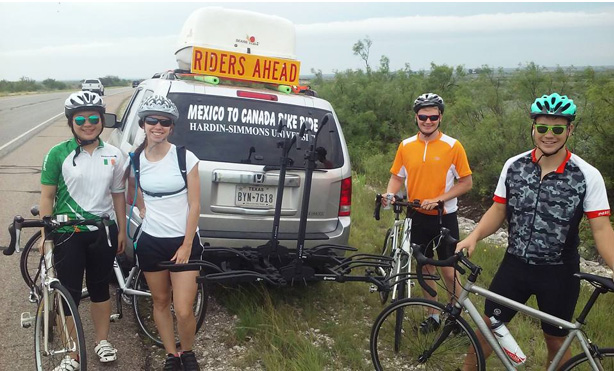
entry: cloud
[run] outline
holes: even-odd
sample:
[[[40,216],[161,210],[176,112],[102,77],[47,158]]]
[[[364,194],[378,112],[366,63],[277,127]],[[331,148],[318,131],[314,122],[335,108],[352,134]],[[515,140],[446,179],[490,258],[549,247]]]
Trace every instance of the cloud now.
[[[484,14],[464,16],[422,16],[390,17],[370,18],[362,20],[319,23],[297,25],[297,34],[322,35],[402,33],[414,32],[419,33],[459,33],[482,32],[522,31],[541,30],[614,26],[614,13],[558,12],[541,12],[537,13],[510,13]]]
[[[56,57],[60,56],[65,57],[80,56],[85,53],[100,54],[106,52],[119,56],[127,56],[147,53],[153,51],[157,53],[161,51],[166,50],[174,54],[177,41],[177,35],[170,35],[166,36],[147,37],[137,38],[122,38],[110,41],[97,41],[80,44],[69,44],[53,46],[47,46],[38,48],[8,51],[0,52],[0,57],[13,57],[17,58],[24,57]]]

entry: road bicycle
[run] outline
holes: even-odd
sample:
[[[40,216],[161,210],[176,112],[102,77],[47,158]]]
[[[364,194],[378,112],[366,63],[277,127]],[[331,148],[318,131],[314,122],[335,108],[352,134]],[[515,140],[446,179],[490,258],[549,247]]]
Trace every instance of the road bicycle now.
[[[96,226],[99,231],[98,243],[102,246],[105,240],[110,249],[111,244],[107,237],[108,233],[107,223],[109,219],[109,215],[104,215],[101,220],[66,220],[65,216],[59,216],[56,220],[47,215],[41,219],[26,219],[17,215],[9,227],[9,233],[11,238],[10,245],[3,251],[4,255],[10,255],[21,250],[20,243],[21,229],[26,228],[43,228],[45,233],[45,239],[38,269],[35,275],[37,284],[31,286],[30,300],[37,303],[37,312],[33,317],[29,312],[21,313],[21,327],[26,328],[31,327],[34,321],[35,353],[35,364],[37,370],[53,370],[62,364],[69,362],[74,358],[78,359],[82,370],[87,370],[87,363],[85,339],[82,325],[77,306],[69,292],[60,282],[57,278],[53,258],[54,247],[53,232],[63,227],[86,226]]]
[[[390,291],[379,291],[380,299],[383,305],[387,302],[390,293],[392,293],[391,302],[411,297],[411,288],[414,283],[410,280],[416,278],[412,269],[411,258],[412,254],[411,239],[412,219],[417,210],[421,208],[421,204],[419,200],[414,200],[409,202],[405,199],[395,195],[394,202],[391,206],[395,216],[393,224],[386,232],[381,254],[392,259],[391,267],[382,266],[377,268],[380,275],[385,277],[390,283]],[[380,212],[382,195],[377,193],[375,201],[374,218],[380,221]],[[438,211],[440,227],[443,210],[443,201],[438,201],[436,210]],[[401,219],[401,215],[405,210],[405,217]]]
[[[584,273],[577,273],[573,276],[586,281],[596,288],[574,323],[569,322],[512,300],[475,285],[482,268],[472,263],[461,251],[445,260],[439,261],[425,257],[419,246],[415,245],[412,250],[419,267],[425,264],[443,267],[453,267],[461,274],[465,274],[465,269],[469,270],[467,280],[454,303],[445,305],[429,300],[412,298],[399,301],[388,306],[379,314],[372,328],[370,339],[371,358],[376,370],[385,370],[398,369],[400,364],[408,369],[433,370],[461,370],[465,368],[480,370],[486,370],[484,353],[475,333],[467,321],[459,316],[466,311],[497,356],[506,370],[516,370],[514,364],[510,361],[476,308],[470,299],[470,293],[476,294],[537,319],[542,320],[563,329],[569,330],[569,334],[547,370],[554,371],[574,339],[577,339],[583,352],[573,357],[563,364],[558,370],[614,370],[614,348],[601,348],[592,343],[583,329],[587,316],[600,295],[614,291],[614,283],[610,278]],[[403,335],[399,350],[392,342],[396,324],[395,312],[402,308],[404,312],[403,323]],[[421,331],[420,324],[428,313],[438,313],[441,325],[428,331]],[[456,243],[447,230],[442,227],[443,243]],[[426,283],[418,268],[418,280],[421,286],[431,293],[435,292]]]
[[[117,313],[113,313],[110,318],[113,323],[123,317],[123,304],[131,306],[138,324],[144,334],[156,345],[163,347],[153,316],[153,303],[144,274],[140,269],[137,260],[126,274],[122,269],[117,256],[112,267],[118,286],[116,290],[116,307]],[[37,248],[40,244],[41,232],[37,231],[28,241],[23,249],[20,261],[20,268],[23,279],[30,288],[30,301],[34,303],[38,302],[37,293],[40,289],[39,270],[41,259]],[[205,283],[199,282],[197,294],[194,304],[194,312],[196,320],[196,333],[200,330],[206,317],[207,301],[207,292]],[[89,296],[85,286],[82,293],[82,298]],[[171,303],[171,311],[175,320],[174,308]],[[37,216],[36,208],[31,211]],[[176,341],[179,346],[179,339],[176,334]],[[176,327],[176,320],[173,321]]]

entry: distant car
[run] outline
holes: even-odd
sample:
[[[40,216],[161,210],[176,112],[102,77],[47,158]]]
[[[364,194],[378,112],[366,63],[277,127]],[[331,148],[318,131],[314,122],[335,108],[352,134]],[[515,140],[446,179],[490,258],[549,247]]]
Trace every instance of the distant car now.
[[[91,91],[96,93],[102,96],[104,96],[104,87],[102,83],[99,79],[87,79],[82,82],[82,91]]]
[[[136,80],[132,81],[132,87],[135,88],[140,84],[141,80]]]

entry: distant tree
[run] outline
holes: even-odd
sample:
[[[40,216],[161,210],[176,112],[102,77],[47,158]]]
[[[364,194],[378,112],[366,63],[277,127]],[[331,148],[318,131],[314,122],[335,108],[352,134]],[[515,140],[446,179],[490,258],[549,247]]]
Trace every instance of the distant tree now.
[[[57,80],[49,78],[43,81],[42,80],[42,84],[46,89],[53,90],[57,90],[66,89],[67,85],[63,82],[55,81]]]
[[[382,55],[380,59],[380,63],[379,72],[383,73],[384,74],[388,74],[390,71],[390,66],[389,68],[390,61],[388,57],[384,55]]]
[[[370,48],[372,45],[372,41],[368,35],[362,40],[359,40],[354,44],[352,49],[354,54],[360,57],[364,61],[367,73],[371,73],[371,69],[368,63]]]

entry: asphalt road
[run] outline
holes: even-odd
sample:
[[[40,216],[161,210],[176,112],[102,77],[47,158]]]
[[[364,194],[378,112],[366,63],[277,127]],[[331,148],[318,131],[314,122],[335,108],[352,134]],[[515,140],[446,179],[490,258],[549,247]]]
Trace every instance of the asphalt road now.
[[[8,246],[9,238],[6,229],[16,213],[28,218],[30,206],[40,203],[40,174],[43,157],[52,146],[63,140],[70,138],[71,134],[63,115],[63,103],[68,93],[53,93],[0,99],[0,134],[0,148],[46,120],[52,120],[39,133],[26,135],[29,139],[0,158],[0,232],[0,246]],[[12,256],[0,255],[0,270],[2,286],[0,293],[0,343],[3,349],[0,353],[0,369],[10,369],[29,370],[34,369],[34,328],[25,329],[20,327],[20,316],[22,312],[36,312],[35,305],[28,302],[28,290],[19,273],[19,253]],[[144,346],[139,336],[139,330],[130,308],[124,304],[124,318],[118,322],[111,324],[109,340],[119,349],[118,361],[107,365],[101,365],[94,353],[93,325],[89,316],[89,300],[84,300],[80,307],[88,348],[89,370],[151,370],[151,357],[152,351]],[[108,112],[115,113],[122,102],[132,94],[132,88],[109,90],[105,100]],[[33,232],[23,235],[23,244]],[[105,138],[111,130],[105,129]],[[160,368],[157,364],[152,368]]]
[[[58,92],[50,93],[4,97],[0,98],[0,141],[0,157],[7,154],[44,129],[57,119],[64,117],[63,112],[63,105],[65,100],[68,96],[70,92]],[[125,96],[127,92],[131,93],[134,89],[127,87],[120,88],[111,88],[106,91],[105,102],[111,97],[117,95]]]

